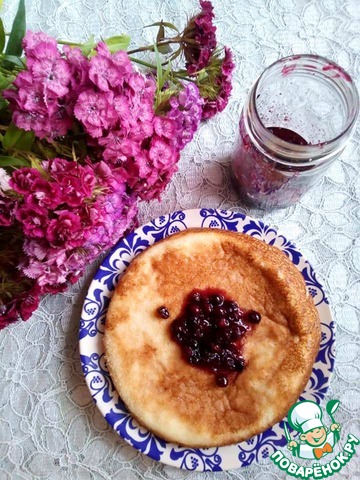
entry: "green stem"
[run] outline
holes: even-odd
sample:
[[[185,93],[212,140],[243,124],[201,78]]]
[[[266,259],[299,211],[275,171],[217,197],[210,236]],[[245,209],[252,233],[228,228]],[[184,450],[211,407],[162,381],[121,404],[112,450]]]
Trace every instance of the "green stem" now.
[[[173,75],[178,78],[180,78],[187,81],[194,83],[196,83],[196,80],[194,80],[184,75],[182,75],[177,72],[173,72]]]
[[[156,70],[157,66],[154,64],[149,63],[138,59],[134,57],[129,56],[129,59],[135,63],[139,64],[143,66],[145,66],[149,68],[154,69]],[[170,60],[168,61],[166,61],[161,64],[162,66],[166,66],[169,62],[170,64]]]
[[[182,41],[181,37],[175,37],[169,40],[163,41],[156,43],[156,45],[159,49],[159,47],[168,45],[181,43]],[[154,45],[148,45],[150,46],[145,46],[141,47],[131,50],[127,51],[127,54],[130,55],[141,52],[146,51],[154,51]]]
[[[156,70],[156,65],[140,60],[134,57],[129,56],[129,59],[133,62],[152,69]],[[196,81],[188,77],[185,73],[183,74],[182,74],[178,72],[172,72],[172,75],[177,78],[181,78],[181,79],[195,83]]]
[[[14,75],[14,72],[12,71],[10,71],[2,67],[0,67],[0,72],[1,72],[7,75]],[[14,66],[14,70],[16,68],[18,68]]]
[[[198,42],[194,39],[190,38],[186,38],[184,37],[182,38],[181,39],[181,43],[189,44],[194,45],[195,45],[199,46]]]
[[[131,56],[129,56],[129,59],[133,62],[149,68],[155,69],[156,71],[156,65],[143,61]]]
[[[83,47],[83,44],[81,43],[71,42],[63,40],[57,40],[57,43],[63,45],[67,45],[77,47]]]

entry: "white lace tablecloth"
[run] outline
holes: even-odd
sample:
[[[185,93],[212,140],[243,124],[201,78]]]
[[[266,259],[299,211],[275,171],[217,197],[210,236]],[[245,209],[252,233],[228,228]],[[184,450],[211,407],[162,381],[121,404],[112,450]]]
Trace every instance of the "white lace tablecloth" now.
[[[226,111],[201,126],[192,143],[183,151],[179,170],[160,201],[141,205],[139,219],[140,225],[159,215],[180,209],[211,207],[238,210],[262,219],[294,241],[313,266],[328,293],[337,327],[335,370],[326,399],[339,399],[341,404],[336,416],[343,429],[342,438],[350,431],[360,439],[360,361],[359,322],[360,298],[360,127],[342,156],[331,168],[323,179],[296,206],[272,212],[249,211],[240,204],[230,184],[229,163],[233,150],[240,110],[249,87],[263,69],[278,58],[295,53],[316,53],[330,58],[346,69],[360,85],[360,1],[356,0],[213,0],[219,42],[232,47],[236,62],[233,94]],[[216,474],[181,471],[158,463],[141,454],[126,443],[110,428],[93,403],[81,371],[78,347],[79,316],[89,283],[96,268],[94,264],[82,280],[65,293],[46,297],[38,310],[27,323],[19,323],[0,332],[0,479],[140,479],[258,479],[265,480],[290,478],[269,460],[263,464]],[[152,40],[155,31],[141,27],[162,19],[181,25],[197,8],[196,0],[27,0],[28,28],[44,31],[58,38],[84,42],[92,33],[98,38],[127,32],[132,36],[134,44]],[[358,452],[342,470],[330,478],[360,480],[360,447]],[[5,29],[9,30],[17,5],[16,0],[4,0],[3,13]]]

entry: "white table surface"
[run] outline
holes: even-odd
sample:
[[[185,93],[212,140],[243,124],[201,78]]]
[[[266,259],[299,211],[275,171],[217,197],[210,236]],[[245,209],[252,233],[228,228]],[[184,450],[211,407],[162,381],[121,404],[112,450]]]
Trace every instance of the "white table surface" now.
[[[260,218],[294,241],[313,266],[328,293],[337,327],[335,371],[325,400],[336,398],[342,402],[336,416],[343,429],[343,436],[350,431],[360,439],[360,361],[359,322],[360,292],[360,127],[346,150],[317,185],[295,206],[272,212],[248,210],[239,203],[229,181],[229,162],[233,150],[240,110],[251,84],[265,67],[280,57],[295,53],[316,53],[330,58],[348,70],[359,86],[360,72],[360,4],[358,0],[214,0],[218,41],[233,48],[236,64],[233,94],[228,106],[224,112],[200,127],[192,143],[183,151],[179,169],[160,201],[140,205],[140,225],[159,215],[180,209],[210,207],[238,210]],[[118,437],[107,424],[92,401],[81,371],[78,347],[79,316],[88,285],[97,266],[92,265],[83,279],[65,293],[45,297],[38,310],[27,323],[18,323],[0,332],[0,479],[147,479],[258,479],[265,480],[290,478],[270,462],[241,469],[214,474],[185,472],[157,463],[138,452]],[[58,38],[84,42],[92,33],[98,38],[126,32],[132,36],[134,44],[153,40],[153,31],[141,27],[162,19],[181,25],[197,8],[196,0],[32,0],[26,0],[29,29],[44,31]],[[360,480],[360,447],[358,452],[347,466],[330,478]],[[4,0],[3,17],[8,31],[17,6],[16,0]]]

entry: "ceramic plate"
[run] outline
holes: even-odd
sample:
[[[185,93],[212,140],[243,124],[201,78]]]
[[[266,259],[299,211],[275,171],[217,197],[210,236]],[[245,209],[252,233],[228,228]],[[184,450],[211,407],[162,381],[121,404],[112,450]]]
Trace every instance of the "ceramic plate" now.
[[[138,425],[119,397],[113,385],[104,361],[103,336],[106,313],[112,293],[121,275],[134,257],[153,243],[177,232],[193,227],[218,228],[241,232],[257,238],[271,245],[275,245],[287,255],[303,275],[309,292],[313,298],[321,320],[322,335],[321,346],[308,383],[300,399],[314,401],[320,403],[328,387],[334,364],[334,324],[326,296],[311,266],[293,244],[273,229],[259,221],[237,212],[209,209],[178,211],[158,218],[139,228],[118,243],[102,263],[89,288],[82,312],[79,333],[81,362],[87,385],[94,401],[104,417],[120,436],[135,448],[155,460],[186,470],[219,471],[247,466],[254,462],[264,462],[278,448],[286,445],[282,421],[268,430],[244,442],[230,446],[204,449],[183,447],[164,441]]]

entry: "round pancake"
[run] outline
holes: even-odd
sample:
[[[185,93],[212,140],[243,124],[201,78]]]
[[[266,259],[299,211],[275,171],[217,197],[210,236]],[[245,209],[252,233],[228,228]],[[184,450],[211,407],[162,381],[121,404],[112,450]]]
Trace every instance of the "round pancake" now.
[[[116,389],[128,408],[141,424],[165,440],[192,447],[209,447],[237,443],[262,432],[282,419],[302,392],[309,378],[319,348],[320,336],[320,322],[318,314],[301,274],[283,252],[248,235],[215,229],[188,229],[156,243],[144,251],[133,260],[118,284],[111,300],[106,320],[104,341],[107,364]],[[252,309],[261,313],[261,322],[245,338],[244,355],[247,366],[226,388],[218,387],[211,372],[192,366],[184,360],[179,345],[171,339],[170,324],[180,314],[186,297],[193,289],[221,289],[244,309]],[[164,304],[170,312],[170,318],[163,320],[155,310]]]

